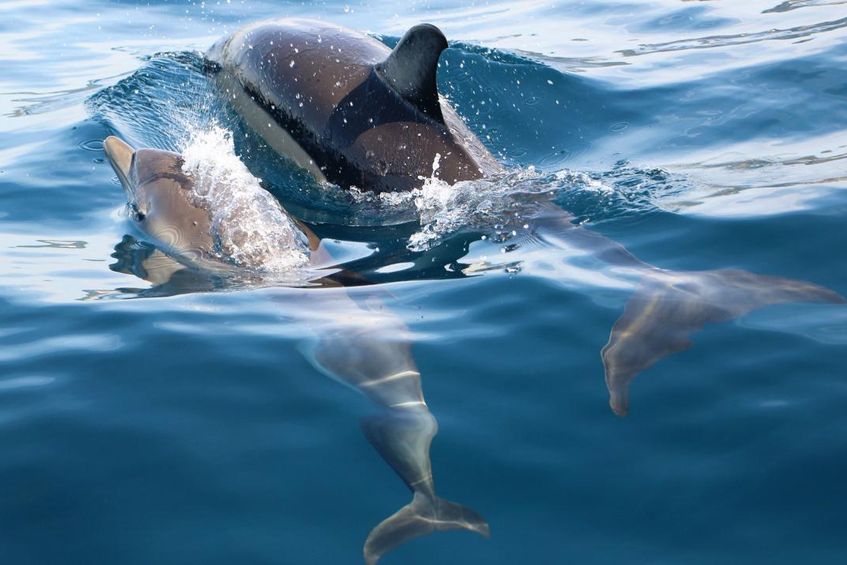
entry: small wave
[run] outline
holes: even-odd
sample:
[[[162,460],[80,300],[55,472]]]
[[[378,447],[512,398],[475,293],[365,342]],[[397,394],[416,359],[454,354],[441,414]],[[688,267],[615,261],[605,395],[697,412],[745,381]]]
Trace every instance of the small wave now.
[[[843,0],[787,0],[772,8],[762,11],[763,14],[770,13],[775,13],[786,12],[802,8],[811,7],[827,6],[838,5],[847,3]]]
[[[776,29],[758,32],[727,35],[716,35],[652,44],[642,44],[638,48],[617,51],[625,57],[632,57],[657,53],[733,46],[760,42],[765,41],[798,39],[810,37],[818,34],[842,29],[847,26],[847,18],[842,18],[835,20],[788,28]]]
[[[447,236],[462,229],[493,230],[497,233],[507,232],[513,226],[523,225],[526,217],[530,217],[545,194],[548,200],[564,186],[578,186],[584,189],[595,190],[601,185],[585,174],[562,171],[552,174],[542,174],[533,167],[514,169],[508,172],[481,179],[459,182],[452,185],[436,177],[439,159],[435,160],[432,177],[425,179],[421,188],[401,193],[353,193],[358,202],[369,202],[384,207],[412,208],[416,211],[421,228],[409,237],[407,248],[412,251],[426,251],[439,243]]]
[[[192,131],[202,128],[209,128],[221,119],[222,112],[214,90],[204,74],[202,56],[192,52],[163,52],[148,57],[142,67],[127,77],[91,96],[87,103],[94,116],[133,145],[172,150],[177,150],[185,144]]]
[[[184,158],[183,171],[194,179],[192,197],[197,204],[210,211],[213,234],[217,252],[224,258],[241,267],[274,272],[285,272],[305,266],[309,261],[307,240],[273,196],[261,187],[258,179],[252,175],[236,154],[231,133],[217,125],[209,129],[193,131],[182,151]]]
[[[463,230],[481,230],[487,238],[501,242],[516,234],[515,230],[526,229],[543,204],[553,199],[576,224],[596,223],[610,219],[652,213],[662,209],[661,199],[685,191],[687,179],[660,169],[640,169],[623,162],[619,163],[610,171],[594,173],[565,170],[545,174],[532,167],[518,168],[486,178],[450,184],[436,177],[437,161],[432,176],[424,180],[423,187],[408,192],[379,194],[353,192],[359,202],[371,202],[374,206],[412,208],[417,214],[421,228],[408,238],[408,250],[421,252],[431,249],[453,233]]]

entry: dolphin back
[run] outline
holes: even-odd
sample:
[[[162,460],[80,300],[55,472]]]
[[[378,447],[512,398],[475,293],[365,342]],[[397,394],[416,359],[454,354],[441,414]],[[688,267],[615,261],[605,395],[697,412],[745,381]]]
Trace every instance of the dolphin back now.
[[[271,148],[309,171],[317,180],[377,192],[408,190],[422,185],[423,179],[435,176],[450,183],[476,179],[502,168],[437,90],[436,75],[439,58],[448,43],[438,28],[425,24],[411,28],[393,50],[370,36],[325,22],[286,19],[252,23],[213,45],[206,54],[207,68],[226,101]]]

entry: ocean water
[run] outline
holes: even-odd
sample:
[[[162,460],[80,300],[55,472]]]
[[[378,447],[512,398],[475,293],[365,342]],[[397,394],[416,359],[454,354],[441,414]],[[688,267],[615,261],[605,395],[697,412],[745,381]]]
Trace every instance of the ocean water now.
[[[643,315],[629,337],[655,322],[659,329],[637,351],[664,348],[686,312],[656,315],[632,272],[607,259],[610,240],[667,275],[725,269],[807,281],[847,295],[847,3],[839,0],[482,2],[348,2],[3,0],[0,4],[0,475],[0,564],[361,564],[363,544],[371,529],[410,500],[409,490],[362,434],[361,422],[380,412],[374,401],[320,371],[315,356],[339,331],[367,335],[370,344],[410,344],[429,409],[439,425],[430,454],[437,493],[481,513],[491,527],[490,539],[467,532],[439,532],[410,541],[382,558],[385,564],[640,563],[844,563],[847,487],[847,307],[841,304],[789,302],[758,308],[715,287],[715,301],[748,306],[723,323],[693,324],[689,345],[645,368],[630,382],[627,415],[612,412],[601,352],[628,303]],[[332,191],[272,154],[223,105],[202,69],[202,54],[215,40],[251,20],[287,16],[318,18],[368,32],[392,46],[409,26],[426,21],[441,26],[451,43],[441,60],[438,87],[507,170],[497,178],[450,186],[431,178],[422,190],[388,199]],[[375,284],[346,289],[307,284],[287,262],[275,276],[224,283],[199,274],[150,283],[139,265],[155,249],[126,220],[124,194],[103,154],[102,140],[112,133],[138,145],[185,151],[206,174],[245,164],[231,190],[243,197],[261,185],[324,238],[333,256]],[[542,227],[533,204],[549,195],[560,208],[562,222]],[[350,316],[350,304],[369,304],[379,315]],[[255,239],[270,234],[253,224]]]

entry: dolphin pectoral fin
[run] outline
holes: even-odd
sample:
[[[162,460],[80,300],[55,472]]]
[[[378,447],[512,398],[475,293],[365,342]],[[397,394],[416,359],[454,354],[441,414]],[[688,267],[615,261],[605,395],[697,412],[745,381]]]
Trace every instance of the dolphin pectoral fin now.
[[[364,557],[366,565],[375,565],[384,554],[414,539],[437,531],[454,530],[466,530],[475,532],[485,537],[490,537],[490,528],[484,518],[470,508],[433,496],[428,496],[420,492],[416,492],[411,503],[403,507],[397,512],[382,522],[372,530],[364,545]]]
[[[708,323],[724,322],[771,304],[798,302],[844,303],[845,299],[834,291],[814,284],[796,280],[758,275],[738,270],[719,270],[693,273],[666,273],[647,276],[626,306],[623,314],[614,325],[607,344],[601,352],[610,399],[610,407],[616,415],[623,416],[628,413],[628,385],[635,376],[668,355],[685,350],[692,345],[689,337]]]
[[[420,24],[409,29],[384,62],[375,67],[378,74],[404,99],[434,120],[444,123],[437,89],[436,76],[438,62],[441,52],[448,47],[446,38],[438,28],[430,24]]]

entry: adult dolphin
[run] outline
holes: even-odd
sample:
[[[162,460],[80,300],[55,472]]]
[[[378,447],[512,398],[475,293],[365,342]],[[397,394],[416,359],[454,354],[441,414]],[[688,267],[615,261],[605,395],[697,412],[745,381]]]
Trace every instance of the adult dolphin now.
[[[439,28],[425,23],[411,28],[392,51],[372,37],[332,24],[318,21],[286,19],[249,24],[213,45],[206,55],[209,69],[215,74],[217,84],[241,117],[275,150],[311,172],[320,181],[329,181],[345,188],[352,187],[380,192],[408,190],[422,185],[422,179],[434,175],[450,183],[479,178],[502,169],[500,165],[437,90],[436,73],[440,55],[448,43]]]
[[[321,180],[378,191],[405,190],[419,186],[437,163],[436,175],[448,182],[477,179],[502,168],[436,90],[436,75],[440,53],[448,46],[442,32],[427,23],[411,28],[392,51],[371,37],[327,23],[303,20],[280,20],[250,24],[215,44],[206,56],[223,91],[246,121],[279,153],[286,154]],[[767,305],[790,302],[845,302],[839,294],[811,283],[732,270],[721,270],[680,273],[664,270],[638,260],[619,245],[571,223],[572,217],[557,206],[547,206],[534,220],[534,228],[547,233],[549,243],[580,247],[602,259],[608,259],[610,268],[634,281],[635,292],[601,352],[612,410],[620,416],[628,412],[628,386],[634,377],[661,359],[691,346],[690,337],[708,323],[725,322]]]
[[[424,401],[420,373],[411,354],[408,342],[401,338],[406,329],[398,318],[381,308],[358,304],[345,293],[316,293],[304,289],[304,300],[315,303],[314,338],[308,358],[321,371],[361,392],[381,409],[363,424],[365,436],[413,493],[412,501],[373,529],[364,544],[365,563],[373,565],[388,551],[412,539],[440,530],[465,529],[488,537],[489,527],[485,519],[471,509],[438,497],[435,491],[430,456],[430,445],[437,431],[437,423]],[[136,150],[116,137],[108,137],[104,143],[105,153],[126,192],[131,219],[137,228],[165,251],[155,253],[146,260],[142,269],[144,276],[158,285],[167,284],[169,278],[190,270],[218,273],[230,273],[237,269],[222,256],[214,232],[208,201],[193,199],[194,179],[183,171],[181,155],[153,149]],[[297,222],[311,255],[314,267],[326,266],[329,258],[322,248],[318,237],[304,224]],[[346,279],[342,271],[319,279],[326,285],[337,286]]]

